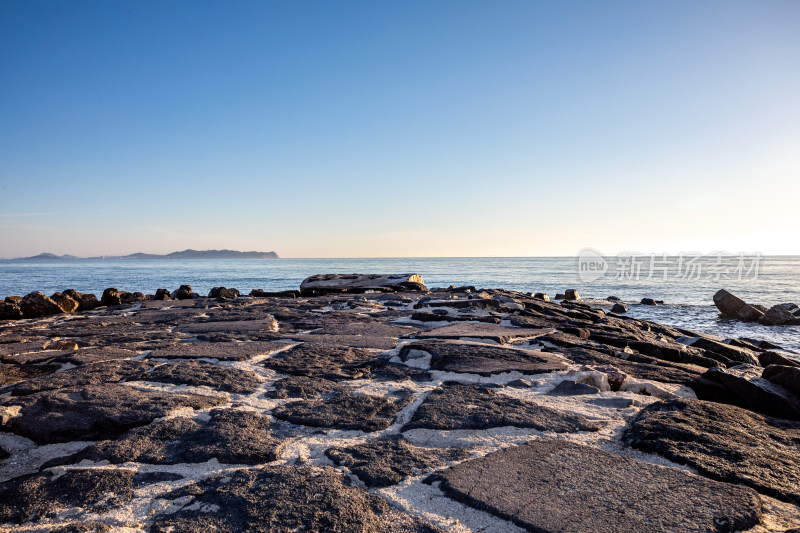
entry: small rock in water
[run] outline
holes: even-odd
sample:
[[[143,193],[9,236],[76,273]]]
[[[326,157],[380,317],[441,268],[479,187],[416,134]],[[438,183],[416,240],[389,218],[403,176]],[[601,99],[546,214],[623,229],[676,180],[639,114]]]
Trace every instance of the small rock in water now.
[[[722,314],[731,317],[737,317],[739,313],[747,304],[742,300],[731,293],[724,289],[721,289],[714,294],[713,299],[714,303]]]
[[[761,318],[760,322],[765,325],[773,326],[778,325],[795,325],[800,324],[800,319],[791,312],[797,307],[793,304],[778,304],[768,309]]]
[[[580,300],[579,292],[575,289],[569,289],[565,291],[564,296],[564,300],[571,301]]]
[[[536,299],[542,300],[546,302],[550,302],[550,298],[547,294],[538,292],[540,293],[537,293],[533,294],[533,298]]]
[[[753,305],[747,304],[738,312],[737,317],[740,320],[748,322],[754,322],[760,320],[764,315],[767,309],[759,309],[764,306]]]
[[[641,305],[647,305],[654,306],[658,305],[657,301],[651,298],[643,298],[640,302]]]
[[[623,314],[628,312],[628,308],[624,305],[620,303],[616,303],[612,306],[611,311],[612,313]]]

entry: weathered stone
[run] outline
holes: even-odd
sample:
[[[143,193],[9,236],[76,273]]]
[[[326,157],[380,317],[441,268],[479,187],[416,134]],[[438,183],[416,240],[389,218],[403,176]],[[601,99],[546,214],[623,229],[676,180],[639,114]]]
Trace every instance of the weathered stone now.
[[[628,312],[628,308],[624,305],[620,303],[616,303],[612,306],[611,311],[612,313],[623,314]]]
[[[543,293],[534,293],[533,298],[545,301],[545,302],[549,302],[550,298],[547,294]]]
[[[267,397],[280,399],[295,398],[308,399],[331,398],[337,395],[348,392],[348,388],[333,381],[321,378],[311,378],[303,376],[290,376],[290,377],[277,380],[273,383],[273,389],[267,393]]]
[[[747,304],[736,296],[724,289],[721,289],[714,294],[713,299],[715,305],[722,314],[731,317],[736,317]]]
[[[265,360],[264,364],[267,368],[286,374],[336,380],[361,378],[369,375],[372,370],[384,364],[385,360],[378,357],[375,352],[362,349],[307,342]]]
[[[56,292],[50,297],[59,307],[64,313],[72,313],[78,311],[79,307],[78,301],[72,298],[68,295],[60,292]]]
[[[32,474],[16,478],[0,483],[0,523],[17,523],[36,522],[43,518],[55,516],[58,512],[77,507],[80,511],[104,512],[132,499],[137,477],[133,470],[123,469],[114,470],[96,469],[74,469],[56,475],[52,472]]]
[[[447,339],[477,338],[491,340],[499,344],[504,344],[513,339],[520,339],[533,338],[555,332],[551,329],[511,328],[499,325],[487,324],[458,323],[440,327],[427,331],[415,334],[415,337],[421,339],[432,339],[434,338]]]
[[[761,377],[763,368],[748,365],[741,365],[727,369],[714,368],[701,375],[704,380],[721,384],[724,388],[724,396],[715,396],[714,391],[702,386],[702,382],[697,387],[695,383],[689,384],[695,391],[699,399],[713,401],[728,402],[767,415],[790,420],[800,420],[800,397],[781,386]]]
[[[239,296],[240,292],[235,288],[215,287],[210,290],[207,298],[212,298],[233,299]]]
[[[114,440],[106,440],[92,445],[70,456],[60,457],[45,463],[44,468],[61,465],[77,464],[84,460],[96,462],[107,461],[112,464],[131,462],[151,464],[203,463],[213,459],[225,464],[263,464],[277,459],[283,440],[274,436],[270,430],[269,417],[248,411],[228,409],[215,409],[210,412],[209,422],[180,417],[155,422],[149,425],[133,429]]]
[[[34,318],[64,313],[64,312],[58,304],[50,298],[40,292],[30,292],[19,302],[18,306],[22,312],[25,318]]]
[[[217,321],[201,322],[179,326],[176,331],[192,334],[216,332],[231,332],[274,333],[278,331],[279,326],[277,321],[270,315],[266,315],[259,319],[239,321]]]
[[[191,359],[204,358],[231,361],[241,361],[250,359],[254,357],[269,355],[281,350],[291,345],[289,343],[275,342],[213,342],[181,343],[167,347],[155,349],[149,354],[149,358],[170,359]]]
[[[291,402],[278,407],[272,411],[272,416],[279,419],[306,426],[358,430],[370,432],[386,429],[393,421],[399,410],[411,400],[407,397],[395,398],[391,401],[381,397],[358,395],[347,392],[342,392],[329,399],[314,399]]]
[[[752,305],[748,304],[741,308],[741,309],[737,314],[737,318],[742,321],[753,322],[758,321],[764,316],[765,312]]]
[[[656,301],[652,298],[642,298],[640,302],[641,305],[655,306],[658,305]]]
[[[126,304],[126,305],[144,301],[147,299],[144,294],[140,292],[121,292],[120,297],[122,304]]]
[[[800,423],[765,416],[733,406],[697,400],[672,400],[652,404],[641,411],[630,421],[623,434],[625,444],[639,450],[661,455],[672,461],[690,466],[702,474],[717,480],[747,485],[761,492],[795,504],[800,504]]]
[[[684,344],[723,356],[727,360],[731,361],[733,365],[740,364],[758,365],[759,361],[755,353],[748,349],[731,345],[718,341],[706,336],[700,337],[683,337],[676,339],[676,342]]]
[[[580,297],[578,291],[574,289],[567,289],[564,293],[564,297],[563,299],[567,301],[573,301],[580,300]]]
[[[498,373],[517,371],[523,374],[536,374],[552,372],[566,369],[566,365],[560,358],[538,350],[526,350],[509,348],[475,342],[457,341],[423,341],[404,345],[400,353],[400,358],[406,360],[409,353],[414,350],[422,351],[431,354],[430,369],[462,373],[472,373],[486,376]]]
[[[683,471],[646,464],[597,449],[560,440],[544,439],[500,450],[481,458],[462,463],[431,477],[431,481],[441,481],[440,488],[450,497],[507,519],[531,531],[619,533],[649,531],[714,532],[746,530],[759,523],[761,516],[761,500],[755,492],[747,488],[715,482]]]
[[[501,394],[489,387],[446,382],[430,393],[413,415],[412,419],[403,427],[402,431],[418,428],[449,430],[458,429],[485,429],[493,427],[513,426],[531,428],[541,431],[554,431],[558,433],[584,431],[596,431],[600,429],[598,425],[580,416],[574,415]]]
[[[553,396],[570,396],[579,395],[596,394],[600,392],[600,389],[594,386],[583,383],[578,383],[571,380],[564,380],[557,385],[546,394]]]
[[[406,290],[427,291],[423,280],[418,274],[387,275],[328,274],[311,276],[302,281],[300,287],[301,294],[306,295],[354,292],[379,291],[383,292],[390,291],[402,291]]]
[[[760,366],[766,367],[772,364],[787,366],[791,366],[800,367],[800,360],[792,359],[775,352],[768,352],[759,353],[758,357]]]
[[[800,324],[800,319],[791,312],[787,304],[778,304],[768,309],[760,319],[760,322],[765,325],[773,326],[782,325],[795,325]],[[27,315],[23,307],[23,313]]]
[[[771,365],[763,369],[762,378],[763,378],[783,387],[795,395],[800,395],[800,368],[793,366]]]
[[[18,320],[23,318],[22,311],[19,306],[13,303],[5,302],[0,303],[0,320]]]
[[[464,460],[470,456],[468,452],[459,448],[442,450],[420,448],[410,444],[400,436],[396,435],[385,439],[370,442],[348,448],[331,448],[326,451],[326,456],[338,465],[346,467],[369,487],[385,487],[399,483],[410,476],[423,474],[427,470],[444,466],[448,462]]]
[[[134,378],[143,381],[180,384],[195,386],[206,386],[222,391],[243,394],[252,393],[261,383],[256,374],[251,372],[201,361],[181,361],[162,365],[149,372],[140,375]]]
[[[18,296],[6,296],[3,301],[7,303],[18,304],[22,299],[22,297]]]
[[[122,304],[122,293],[115,288],[106,288],[103,293],[101,299],[101,304],[104,306],[114,306]]]
[[[171,298],[179,300],[189,300],[194,298],[194,294],[190,285],[181,285],[178,289],[174,291],[170,294]]]
[[[22,365],[0,363],[0,388],[40,376],[50,374],[60,367],[57,365]]]
[[[161,301],[168,301],[172,300],[170,293],[167,289],[163,288],[158,288],[154,296],[154,300]]]
[[[114,437],[134,427],[144,425],[180,407],[205,408],[221,403],[222,398],[186,394],[164,394],[137,390],[127,386],[107,383],[109,384],[74,387],[36,393],[26,396],[0,399],[0,406],[17,406],[21,408],[19,414],[2,427],[2,431],[9,431],[26,437],[39,444],[108,438]]]
[[[132,376],[137,376],[152,368],[153,364],[141,361],[117,360],[84,365],[75,368],[36,378],[16,385],[3,391],[10,391],[12,396],[23,396],[49,390],[54,390],[69,387],[79,387],[89,385],[98,385],[104,383],[116,383]]]
[[[169,500],[187,501],[180,510],[154,516],[150,532],[154,533],[215,531],[221,533],[233,533],[243,531],[269,531],[280,532],[301,531],[328,531],[332,532],[367,531],[394,533],[432,533],[440,530],[394,508],[381,498],[370,494],[363,489],[346,486],[338,473],[330,467],[284,466],[269,466],[258,470],[241,470],[222,476],[208,479],[180,488],[163,496]]]

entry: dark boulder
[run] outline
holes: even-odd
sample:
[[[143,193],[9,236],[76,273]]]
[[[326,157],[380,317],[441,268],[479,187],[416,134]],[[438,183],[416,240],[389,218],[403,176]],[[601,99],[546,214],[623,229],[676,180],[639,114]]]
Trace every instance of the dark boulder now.
[[[550,302],[550,298],[547,294],[543,293],[535,293],[533,296],[534,299],[542,300],[546,302]]]
[[[114,306],[122,304],[121,292],[114,288],[106,288],[103,293],[101,299],[101,304],[104,306]]]
[[[190,285],[181,285],[178,289],[172,292],[170,296],[174,299],[181,300],[186,300],[194,298],[195,296]]]
[[[761,320],[764,315],[767,308],[761,309],[762,306],[753,305],[747,304],[738,312],[737,317],[740,320],[747,322],[753,322]]]
[[[564,293],[564,300],[569,301],[573,301],[580,300],[579,292],[575,289],[567,289]]]
[[[792,311],[794,304],[778,304],[768,309],[761,318],[760,322],[765,325],[773,326],[782,325],[795,325],[800,324],[800,318],[791,312]]]
[[[95,309],[101,305],[96,296],[90,293],[82,293],[78,292],[74,289],[68,289],[62,292],[79,303],[78,311],[87,311]]]
[[[642,298],[640,302],[641,305],[645,305],[654,306],[658,305],[657,301],[651,298]]]
[[[17,320],[23,318],[22,311],[18,305],[11,303],[6,302],[2,302],[0,305],[0,320]]]
[[[612,306],[611,311],[612,313],[623,314],[628,312],[628,308],[624,305],[620,303],[616,303]]]
[[[771,365],[764,369],[761,377],[783,387],[796,395],[800,395],[800,368],[793,366]]]
[[[134,303],[141,302],[147,300],[144,294],[140,292],[135,292],[131,293],[127,292],[121,292],[120,295],[121,302],[126,305]]]
[[[19,304],[19,303],[22,299],[22,297],[18,296],[8,296],[4,298],[4,302],[14,304]]]
[[[50,298],[61,308],[62,312],[67,313],[73,313],[79,310],[79,305],[78,301],[65,294],[60,292],[55,292]]]
[[[240,292],[236,288],[214,287],[210,291],[207,298],[233,299],[240,296]]]
[[[765,367],[775,364],[776,365],[791,366],[800,367],[800,360],[792,359],[786,357],[779,353],[768,351],[759,354],[758,357],[760,366]]]
[[[158,290],[157,288],[154,298],[154,300],[163,301],[167,301],[172,300],[170,293],[167,289],[163,288],[159,288]]]
[[[64,313],[63,309],[53,300],[40,292],[31,292],[21,299],[18,305],[22,313],[25,318],[35,318]]]
[[[720,313],[727,316],[736,318],[741,311],[747,304],[742,300],[731,293],[724,289],[721,289],[713,295],[713,300]]]

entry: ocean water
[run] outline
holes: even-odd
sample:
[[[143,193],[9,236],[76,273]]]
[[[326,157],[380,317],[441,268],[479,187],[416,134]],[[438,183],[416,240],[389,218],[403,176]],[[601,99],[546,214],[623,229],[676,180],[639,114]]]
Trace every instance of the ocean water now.
[[[108,287],[153,294],[157,288],[175,289],[182,284],[190,284],[196,292],[204,294],[214,286],[236,287],[245,295],[252,289],[277,290],[296,289],[305,277],[321,273],[419,273],[429,287],[472,285],[481,288],[502,288],[524,292],[544,292],[552,296],[569,288],[577,289],[584,299],[603,299],[613,294],[629,305],[629,315],[727,337],[748,337],[768,340],[800,355],[800,326],[769,327],[720,318],[711,298],[719,288],[726,288],[750,303],[759,303],[767,306],[787,302],[800,303],[800,256],[728,257],[703,257],[693,263],[681,257],[655,258],[637,257],[603,258],[606,272],[587,270],[586,256],[580,259],[571,257],[503,258],[412,258],[232,260],[197,260],[33,262],[0,261],[0,296],[23,295],[35,290],[48,294],[70,288],[99,295]],[[665,305],[654,307],[637,304],[644,297],[665,301]]]

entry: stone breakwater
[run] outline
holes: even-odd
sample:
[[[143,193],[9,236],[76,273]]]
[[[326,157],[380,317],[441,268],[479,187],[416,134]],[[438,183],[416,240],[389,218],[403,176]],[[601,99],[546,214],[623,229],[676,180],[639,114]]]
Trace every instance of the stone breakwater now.
[[[55,298],[25,296],[52,311],[27,320],[21,298],[16,304],[23,316],[0,323],[0,530],[5,531],[575,531],[782,531],[800,527],[800,367],[774,347],[742,339],[724,339],[604,312],[575,299],[556,303],[521,293],[460,287],[428,290],[417,277],[321,277],[301,290],[240,296],[235,289],[217,288],[207,297],[194,295],[189,286],[142,297],[110,289],[82,312],[80,294],[61,293],[79,306],[66,312]]]

